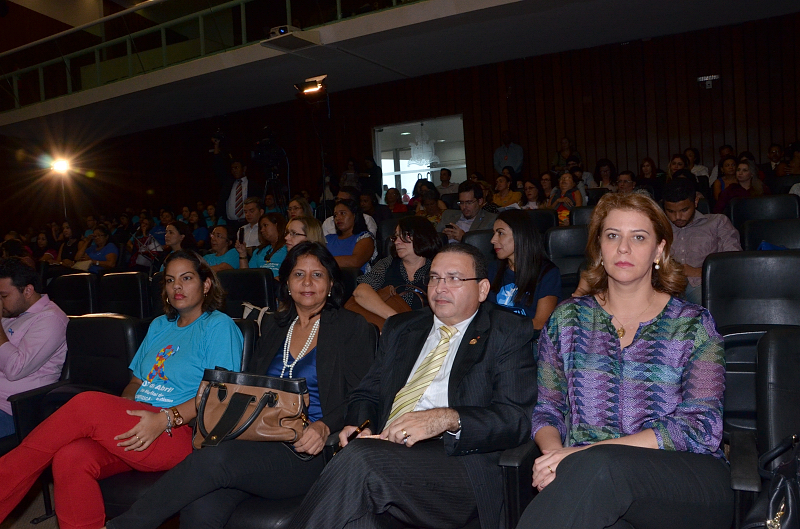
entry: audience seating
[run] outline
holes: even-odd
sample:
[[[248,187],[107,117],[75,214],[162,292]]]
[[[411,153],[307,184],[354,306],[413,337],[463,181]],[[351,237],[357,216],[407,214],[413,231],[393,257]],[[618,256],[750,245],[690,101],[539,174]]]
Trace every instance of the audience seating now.
[[[100,278],[100,311],[121,314],[142,319],[149,317],[151,313],[150,302],[148,290],[149,278],[144,272],[120,272],[116,273],[107,273]]]
[[[800,432],[800,386],[797,382],[800,377],[800,357],[797,353],[797,345],[800,341],[800,328],[771,329],[758,342],[757,360],[759,367],[757,378],[757,432],[734,432],[731,437],[729,460],[731,464],[731,485],[735,492],[736,506],[735,528],[765,519],[766,506],[766,493],[769,487],[769,481],[763,481],[758,472],[758,457],[776,446],[786,437]],[[750,505],[745,493],[757,493],[762,491],[754,505],[743,521],[741,515]],[[786,455],[775,462],[786,461]]]
[[[702,290],[703,305],[707,307],[713,316],[719,331],[725,338],[727,365],[726,382],[725,430],[726,436],[736,429],[754,429],[756,424],[755,380],[757,369],[755,345],[762,334],[769,329],[789,326],[800,325],[800,282],[795,278],[800,267],[800,251],[727,252],[708,255],[703,265]]]
[[[335,204],[335,200],[326,200],[324,208],[322,203],[318,205],[315,211],[315,217],[321,224],[328,217],[333,215],[333,212]]]
[[[345,290],[343,299],[346,301],[352,296],[354,291],[357,286],[357,277],[362,274],[359,268],[351,267],[342,267],[341,269],[343,282]]]
[[[440,195],[440,199],[447,205],[448,209],[453,209],[457,210],[460,209],[458,205],[459,195],[458,193],[449,193]]]
[[[223,312],[234,318],[241,318],[243,314],[242,302],[248,302],[259,307],[269,307],[270,311],[277,311],[276,294],[277,283],[274,279],[272,271],[265,268],[224,270],[217,274],[222,287],[226,292],[226,302]]]
[[[744,222],[749,220],[782,219],[793,219],[800,218],[800,198],[796,195],[784,194],[786,195],[771,195],[747,198],[733,198],[725,210],[735,228],[741,232]]]
[[[157,272],[151,276],[148,288],[152,317],[157,317],[164,314],[164,306],[162,298],[162,290],[163,272]]]
[[[742,246],[745,251],[752,251],[757,250],[759,245],[765,241],[771,244],[784,246],[790,249],[800,249],[800,219],[781,219],[779,220],[750,220],[744,222],[741,234]]]
[[[769,189],[774,194],[788,194],[792,186],[800,182],[800,175],[789,175],[782,177],[778,177],[774,179],[774,185],[776,185],[776,189]]]
[[[473,246],[479,249],[482,254],[490,261],[496,259],[496,255],[491,240],[494,234],[493,230],[486,229],[488,230],[477,230],[466,232],[462,238],[462,242]]]
[[[97,275],[89,273],[79,273],[60,276],[53,279],[46,289],[48,295],[67,315],[76,316],[99,312],[99,281]]]
[[[378,258],[382,258],[388,256],[388,247],[384,244],[379,243],[384,242],[395,233],[399,218],[392,217],[394,218],[387,219],[381,222],[378,226],[376,240],[376,244],[379,244],[378,252],[379,252]]]
[[[606,188],[590,188],[586,189],[587,199],[587,206],[592,206],[596,205],[599,200],[602,196],[611,191]]]
[[[581,225],[588,225],[590,221],[594,207],[595,206],[580,206],[572,209],[569,214],[570,224],[574,226]]]
[[[705,198],[701,198],[698,202],[696,206],[696,210],[703,214],[707,215],[711,213],[711,211],[709,203],[707,199]]]
[[[588,231],[587,226],[569,226],[565,227],[557,227],[549,229],[545,235],[545,251],[549,258],[560,269],[562,285],[562,299],[568,298],[578,285],[579,279],[578,271],[585,258],[585,251],[588,238]]]
[[[527,210],[530,217],[540,234],[544,234],[551,228],[558,227],[558,219],[556,211],[552,209],[534,209],[530,210]]]

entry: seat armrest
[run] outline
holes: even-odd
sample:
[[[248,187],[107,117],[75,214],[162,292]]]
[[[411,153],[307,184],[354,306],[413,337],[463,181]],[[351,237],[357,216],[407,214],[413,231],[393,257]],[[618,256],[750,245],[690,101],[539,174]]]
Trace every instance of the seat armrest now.
[[[325,444],[323,448],[323,456],[325,464],[329,463],[332,458],[339,447],[339,435],[340,431],[336,431],[331,433],[326,440]]]
[[[17,436],[20,441],[38,425],[43,419],[41,415],[42,404],[47,394],[53,390],[69,383],[69,381],[61,381],[30,390],[10,396],[8,400],[11,404],[13,417]]]
[[[530,440],[520,446],[506,450],[501,454],[499,464],[503,470],[506,523],[506,527],[516,527],[522,513],[536,493],[532,486],[532,470],[534,461],[541,453],[534,440]]]
[[[752,492],[761,492],[761,478],[758,471],[758,455],[755,436],[753,432],[743,431],[732,431],[730,441],[730,449],[729,456],[731,472],[731,486],[733,490]]]

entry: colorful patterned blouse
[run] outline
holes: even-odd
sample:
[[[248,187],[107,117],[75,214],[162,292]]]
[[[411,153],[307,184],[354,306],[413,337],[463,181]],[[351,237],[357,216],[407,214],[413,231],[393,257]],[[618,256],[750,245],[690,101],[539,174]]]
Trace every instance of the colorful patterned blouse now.
[[[631,345],[622,350],[610,316],[591,295],[567,300],[558,306],[541,334],[538,350],[538,401],[532,416],[532,436],[547,424],[557,429],[565,446],[580,446],[653,429],[660,449],[692,452],[724,457],[720,447],[722,432],[722,403],[725,381],[725,364],[722,340],[707,309],[673,297],[657,317],[640,325]]]

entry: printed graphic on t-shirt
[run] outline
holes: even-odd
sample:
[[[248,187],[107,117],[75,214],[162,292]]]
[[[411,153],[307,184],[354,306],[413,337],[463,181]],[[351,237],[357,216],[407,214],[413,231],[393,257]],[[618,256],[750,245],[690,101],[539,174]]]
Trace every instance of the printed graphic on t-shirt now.
[[[171,356],[179,351],[180,347],[176,346],[173,350],[173,345],[169,345],[157,352],[157,360],[152,368],[146,378],[147,382],[152,382],[157,378],[161,380],[168,381],[167,377],[164,373],[164,361]]]
[[[506,307],[518,314],[527,315],[525,309],[515,307],[514,302],[514,298],[518,290],[517,284],[511,283],[510,284],[503,286],[498,292],[496,296],[496,301],[498,305]]]

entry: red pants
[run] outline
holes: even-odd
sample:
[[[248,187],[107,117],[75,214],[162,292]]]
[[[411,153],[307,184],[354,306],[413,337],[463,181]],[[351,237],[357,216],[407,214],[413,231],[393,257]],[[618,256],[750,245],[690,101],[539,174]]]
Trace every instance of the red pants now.
[[[102,393],[86,392],[76,396],[41,424],[15,449],[0,459],[0,521],[4,520],[34,484],[42,471],[52,464],[55,489],[55,506],[60,529],[100,529],[105,523],[104,503],[97,480],[130,470],[149,471],[168,470],[184,459],[191,451],[191,429],[185,426],[173,430],[173,438],[163,433],[144,452],[125,451],[114,437],[128,431],[138,423],[139,417],[128,415],[125,410],[136,410],[158,411],[153,406]]]

